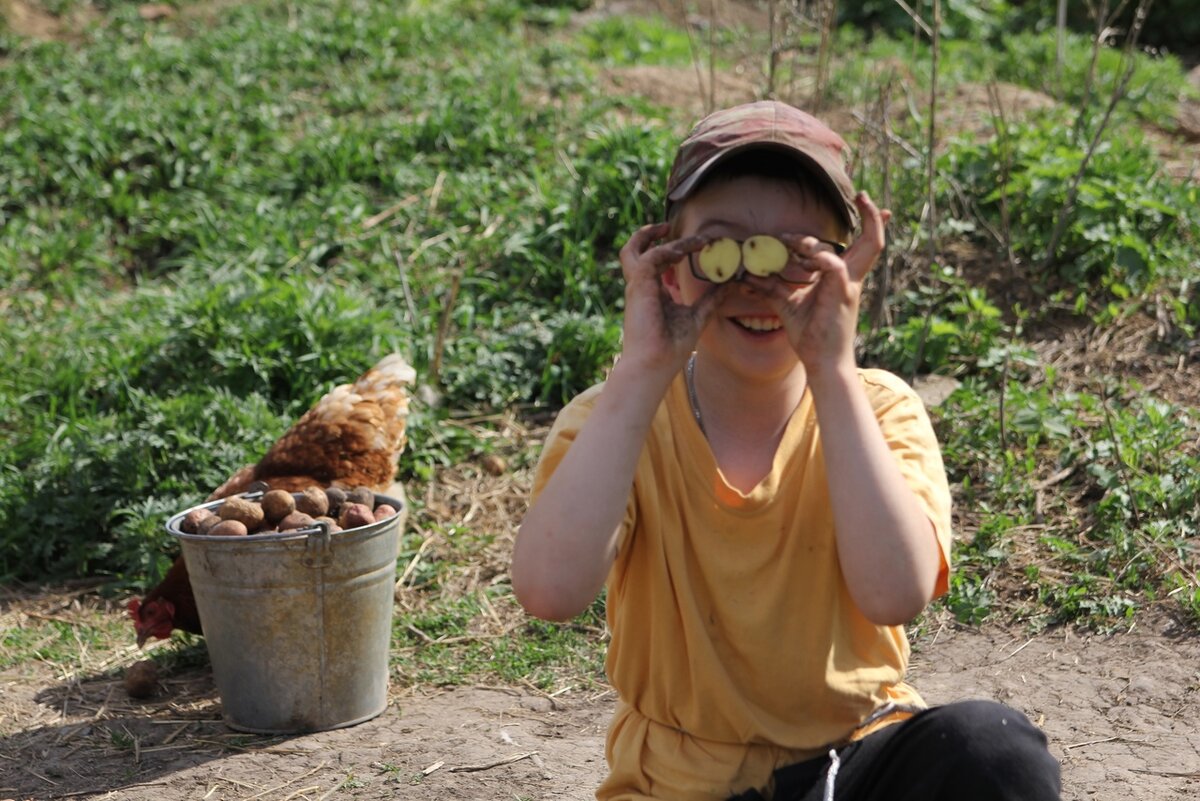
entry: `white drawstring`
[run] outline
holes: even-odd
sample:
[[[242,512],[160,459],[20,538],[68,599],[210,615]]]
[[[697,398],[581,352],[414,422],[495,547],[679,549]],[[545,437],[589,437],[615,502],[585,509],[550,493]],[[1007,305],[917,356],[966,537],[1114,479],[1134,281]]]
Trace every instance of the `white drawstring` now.
[[[835,748],[829,750],[828,754],[830,761],[830,766],[827,772],[823,797],[823,801],[833,801],[837,775],[840,767],[840,759]]]

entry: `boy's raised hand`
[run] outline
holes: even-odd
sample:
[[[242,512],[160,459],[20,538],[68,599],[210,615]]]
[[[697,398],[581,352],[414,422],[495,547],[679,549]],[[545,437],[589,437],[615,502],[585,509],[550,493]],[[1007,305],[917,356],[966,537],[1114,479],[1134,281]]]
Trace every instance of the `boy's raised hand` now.
[[[633,234],[619,254],[626,285],[622,359],[634,361],[642,366],[672,375],[680,369],[694,348],[701,332],[728,287],[719,287],[690,305],[676,303],[663,285],[662,274],[689,254],[703,249],[706,239],[696,236],[654,244],[669,233],[669,223],[659,223],[642,227]]]
[[[776,280],[755,279],[755,285],[767,295],[786,330],[792,346],[810,373],[836,365],[843,360],[854,361],[853,349],[863,280],[878,260],[885,243],[885,227],[891,216],[889,211],[878,209],[864,191],[854,198],[862,219],[862,232],[841,257],[837,256],[811,236],[785,235],[779,237],[790,249],[809,260],[811,268],[818,273],[814,284],[799,289]]]

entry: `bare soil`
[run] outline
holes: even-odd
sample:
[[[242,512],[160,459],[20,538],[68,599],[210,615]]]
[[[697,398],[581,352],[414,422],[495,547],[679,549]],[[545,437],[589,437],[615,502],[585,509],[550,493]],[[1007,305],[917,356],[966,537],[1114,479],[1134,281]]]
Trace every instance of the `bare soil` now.
[[[334,799],[589,799],[604,774],[603,735],[616,698],[605,688],[547,694],[523,687],[394,687],[388,710],[373,720],[346,728],[297,736],[250,736],[225,726],[210,671],[203,664],[160,677],[161,693],[145,703],[129,699],[113,671],[61,679],[54,664],[35,664],[0,673],[0,799],[130,799],[135,801]],[[966,628],[949,620],[933,623],[914,644],[912,679],[931,704],[969,698],[996,698],[1025,713],[1048,734],[1053,754],[1062,762],[1066,800],[1125,799],[1156,801],[1196,798],[1200,785],[1200,638],[1165,615],[1146,615],[1128,630],[1107,637],[1054,628],[1034,635],[1009,627]]]

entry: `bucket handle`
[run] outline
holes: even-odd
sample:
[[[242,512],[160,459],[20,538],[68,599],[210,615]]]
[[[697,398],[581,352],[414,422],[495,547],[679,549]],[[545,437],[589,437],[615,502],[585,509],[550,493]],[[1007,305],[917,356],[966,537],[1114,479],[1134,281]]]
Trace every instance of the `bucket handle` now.
[[[331,537],[329,524],[324,521],[317,521],[314,529],[306,529],[306,553],[301,562],[308,568],[320,568],[329,567],[332,563],[333,559],[330,547]]]

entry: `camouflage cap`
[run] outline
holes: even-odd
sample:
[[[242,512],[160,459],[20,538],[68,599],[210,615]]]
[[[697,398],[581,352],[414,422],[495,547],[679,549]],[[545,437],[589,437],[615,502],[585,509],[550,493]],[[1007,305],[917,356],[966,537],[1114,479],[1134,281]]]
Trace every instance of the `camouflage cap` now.
[[[733,154],[752,149],[776,149],[808,166],[824,184],[848,228],[853,231],[859,224],[859,215],[854,202],[855,190],[846,169],[844,155],[846,144],[839,135],[815,117],[792,106],[778,101],[757,101],[717,111],[701,120],[679,147],[668,181],[666,207],[668,215],[673,204],[687,197],[716,165]]]

